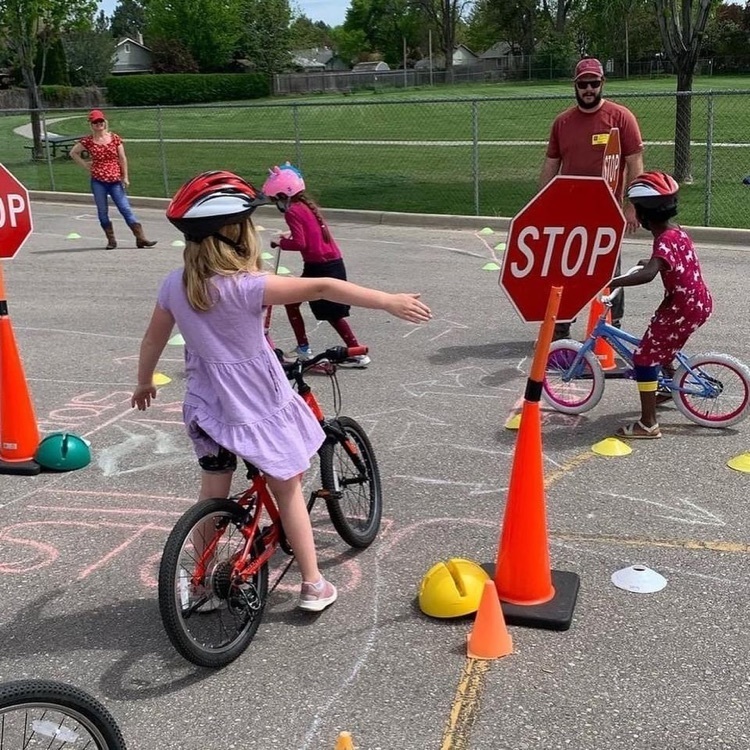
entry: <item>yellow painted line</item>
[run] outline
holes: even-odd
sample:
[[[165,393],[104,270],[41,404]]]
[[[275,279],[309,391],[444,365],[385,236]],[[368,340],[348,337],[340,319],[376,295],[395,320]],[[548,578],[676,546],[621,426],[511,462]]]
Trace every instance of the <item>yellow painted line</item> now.
[[[591,451],[587,451],[573,457],[559,468],[545,476],[544,487],[548,488],[556,482],[568,474],[569,472],[597,456]]]
[[[448,722],[443,734],[440,750],[468,750],[470,732],[478,713],[481,694],[484,686],[485,676],[490,665],[490,661],[467,658],[460,681],[455,694]]]
[[[737,554],[750,554],[750,544],[737,542],[717,541],[689,540],[621,537],[590,534],[561,533],[551,532],[550,537],[561,541],[582,542],[601,542],[611,544],[618,544],[633,547],[651,547],[736,553]]]

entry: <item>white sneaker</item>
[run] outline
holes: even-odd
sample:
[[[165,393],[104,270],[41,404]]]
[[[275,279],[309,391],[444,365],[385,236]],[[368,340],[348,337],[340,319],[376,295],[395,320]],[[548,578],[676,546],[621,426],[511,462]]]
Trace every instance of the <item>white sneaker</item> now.
[[[371,358],[367,355],[358,355],[342,361],[339,366],[360,369],[366,368],[371,362]]]

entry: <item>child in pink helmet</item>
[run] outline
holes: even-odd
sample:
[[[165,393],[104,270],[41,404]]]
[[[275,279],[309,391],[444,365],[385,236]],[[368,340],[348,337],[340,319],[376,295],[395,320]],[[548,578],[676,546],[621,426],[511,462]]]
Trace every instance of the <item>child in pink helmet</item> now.
[[[341,252],[335,241],[316,204],[305,195],[305,183],[300,171],[288,163],[280,167],[275,165],[270,171],[262,190],[277,206],[283,214],[290,231],[289,236],[280,238],[278,243],[271,241],[271,247],[300,252],[304,263],[302,277],[347,279],[346,271]],[[316,300],[309,303],[315,319],[328,321],[349,348],[360,345],[347,320],[351,306],[326,300]],[[297,342],[296,355],[308,359],[312,354],[299,304],[285,306]],[[371,362],[367,354],[352,358],[343,364],[353,367],[364,368]]]

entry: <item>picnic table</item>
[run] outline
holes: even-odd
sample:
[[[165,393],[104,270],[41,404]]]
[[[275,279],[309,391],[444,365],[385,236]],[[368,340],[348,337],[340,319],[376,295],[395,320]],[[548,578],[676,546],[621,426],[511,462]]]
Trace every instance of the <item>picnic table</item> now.
[[[40,138],[42,146],[48,145],[51,152],[52,159],[58,157],[58,152],[63,155],[68,155],[72,147],[79,141],[82,136],[73,136],[52,135]],[[34,147],[33,143],[24,146],[24,148],[33,151]]]

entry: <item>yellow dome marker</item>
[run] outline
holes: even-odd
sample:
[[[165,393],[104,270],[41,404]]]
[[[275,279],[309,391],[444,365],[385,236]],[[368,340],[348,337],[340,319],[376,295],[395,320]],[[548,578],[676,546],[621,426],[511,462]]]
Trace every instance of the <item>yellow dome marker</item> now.
[[[483,235],[487,235],[492,234],[494,233],[492,229],[488,227],[485,227],[479,231],[478,234]]]
[[[279,275],[287,275],[291,274],[291,272],[288,268],[281,266],[279,266],[276,273]]]
[[[168,341],[168,345],[177,346],[185,344],[185,341],[181,334],[178,333],[172,337]]]
[[[256,224],[255,227],[256,230],[260,232],[263,231],[265,231],[265,227]]]
[[[67,235],[66,239],[77,239],[81,238],[81,235],[75,232],[72,232]]]
[[[493,271],[500,270],[500,266],[497,263],[493,262],[489,262],[483,266],[481,270]]]
[[[268,252],[263,252],[261,255],[261,259],[266,260],[273,259],[274,255]]]
[[[153,384],[158,386],[165,385],[171,382],[172,379],[166,375],[162,373],[155,373],[153,377]]]
[[[520,412],[508,418],[505,424],[505,428],[511,430],[516,430],[520,428],[521,418],[521,414]]]
[[[347,732],[341,732],[338,736],[334,750],[354,750],[354,747],[351,733]]]
[[[504,251],[506,248],[506,243],[502,242],[497,244],[494,248],[496,250],[500,251]]]
[[[727,462],[727,466],[737,471],[746,473],[750,473],[750,452],[746,452],[731,459]]]
[[[609,457],[624,456],[628,455],[632,452],[632,448],[621,440],[613,437],[609,437],[593,445],[591,449],[596,454]]]
[[[174,240],[171,244],[172,247],[185,247],[185,242],[181,240]]]

